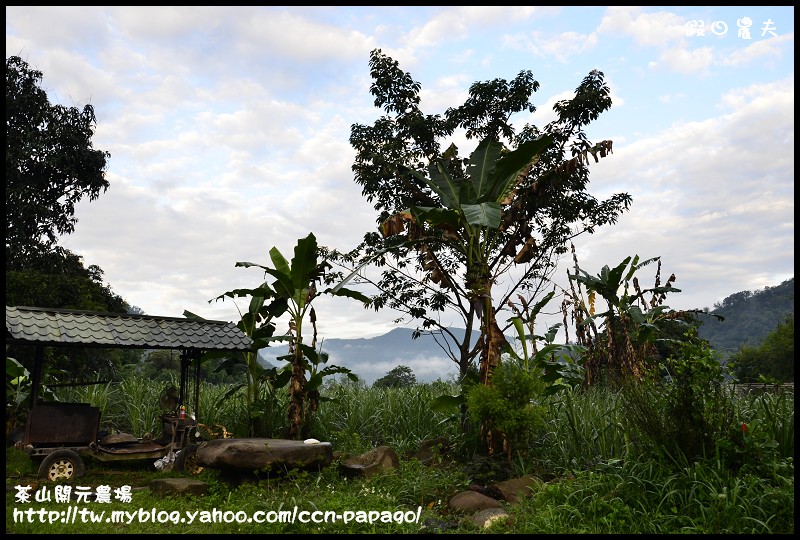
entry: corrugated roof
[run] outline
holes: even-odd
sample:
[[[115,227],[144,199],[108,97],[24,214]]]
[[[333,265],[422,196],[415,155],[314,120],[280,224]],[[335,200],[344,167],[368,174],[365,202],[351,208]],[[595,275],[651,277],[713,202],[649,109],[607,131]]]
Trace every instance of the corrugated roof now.
[[[238,351],[251,351],[252,339],[231,322],[154,316],[30,307],[16,307],[6,306],[6,341],[24,342],[55,346],[78,345],[94,347],[215,350]]]

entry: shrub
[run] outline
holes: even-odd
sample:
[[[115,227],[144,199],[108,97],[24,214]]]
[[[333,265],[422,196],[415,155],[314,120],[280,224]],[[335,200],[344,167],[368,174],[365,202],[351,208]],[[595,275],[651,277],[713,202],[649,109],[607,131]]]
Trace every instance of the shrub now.
[[[660,367],[659,371],[652,371],[640,380],[627,380],[622,388],[624,416],[628,421],[632,442],[640,447],[644,453],[652,453],[683,464],[715,455],[719,441],[730,439],[735,433],[734,427],[738,428],[731,394],[727,385],[725,369],[707,343],[690,337],[677,345],[677,352],[669,357]]]
[[[547,385],[535,371],[528,371],[515,361],[507,361],[500,364],[494,371],[489,385],[474,385],[467,392],[467,403],[470,416],[476,424],[480,425],[487,436],[488,452],[491,456],[500,447],[510,461],[514,452],[524,455],[530,447],[535,435],[542,432],[545,426],[544,418],[546,409],[540,401]]]

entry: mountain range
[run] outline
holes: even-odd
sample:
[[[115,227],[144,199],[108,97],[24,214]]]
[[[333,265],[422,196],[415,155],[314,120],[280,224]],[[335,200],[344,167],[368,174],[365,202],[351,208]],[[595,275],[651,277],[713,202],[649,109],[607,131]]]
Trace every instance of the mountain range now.
[[[385,334],[370,338],[346,339],[325,339],[321,348],[330,356],[326,365],[336,365],[348,368],[368,384],[381,377],[399,365],[410,367],[419,382],[428,382],[438,379],[447,380],[458,373],[458,366],[447,357],[432,334],[424,334],[415,339],[413,337],[414,329],[398,327]],[[284,365],[275,358],[288,354],[288,346],[269,347],[260,351],[261,363],[265,365]],[[460,340],[464,335],[464,329],[451,329]],[[474,332],[474,340],[479,336],[478,332]]]

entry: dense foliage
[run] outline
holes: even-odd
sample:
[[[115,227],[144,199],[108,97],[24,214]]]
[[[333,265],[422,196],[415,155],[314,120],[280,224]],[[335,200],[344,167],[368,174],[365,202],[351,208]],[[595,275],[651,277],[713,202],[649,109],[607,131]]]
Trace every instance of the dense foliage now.
[[[780,324],[761,341],[759,346],[743,345],[737,353],[730,357],[729,362],[733,365],[737,379],[742,382],[793,382],[795,361],[794,354],[794,320],[793,314],[786,317],[785,321]]]
[[[7,57],[6,77],[6,270],[27,268],[31,258],[51,250],[56,244],[59,235],[73,233],[77,220],[74,213],[76,203],[86,197],[93,201],[110,186],[104,175],[110,153],[93,148],[91,140],[96,120],[93,107],[87,103],[82,109],[51,104],[45,91],[40,87],[43,75],[40,71],[32,69],[18,56]]]
[[[342,477],[336,464],[318,471],[273,472],[239,485],[230,484],[218,470],[206,469],[199,477],[211,488],[206,496],[165,497],[141,488],[134,491],[134,505],[163,511],[256,511],[298,506],[302,510],[422,510],[420,523],[400,527],[386,523],[314,524],[278,523],[268,526],[272,533],[311,533],[480,532],[467,513],[455,513],[449,506],[450,498],[473,485],[488,486],[502,479],[528,474],[539,478],[530,495],[515,503],[501,503],[512,519],[495,524],[486,532],[528,534],[653,534],[790,534],[794,532],[794,393],[730,394],[735,437],[724,435],[715,443],[736,460],[722,461],[714,455],[684,463],[643,449],[619,392],[600,387],[563,392],[540,401],[543,422],[531,423],[526,447],[509,462],[504,455],[492,461],[476,452],[475,432],[464,433],[443,414],[430,411],[427,405],[434,396],[455,389],[452,383],[440,382],[390,389],[371,388],[346,380],[327,384],[322,392],[336,399],[322,403],[312,425],[312,437],[331,442],[335,450],[345,455],[362,453],[382,443],[394,447],[401,459],[398,468],[365,480]],[[84,388],[70,399],[98,404],[108,418],[117,418],[119,428],[144,430],[137,422],[158,399],[146,382],[133,378],[98,392]],[[135,521],[123,527],[109,523],[69,524],[65,530],[77,533],[264,533],[264,524],[230,523],[174,525]],[[138,467],[117,463],[90,462],[80,484],[143,487],[153,479],[181,475],[176,472],[157,472],[148,461]],[[25,455],[10,449],[7,453],[7,533],[52,533],[52,524],[12,522],[13,511],[24,506],[14,501],[14,485],[36,482],[35,467]],[[206,424],[221,423],[230,429],[243,414],[236,401],[227,401],[223,407],[213,405],[231,386],[204,386],[200,418]],[[441,436],[451,439],[454,447],[429,466],[411,457],[422,441]],[[106,505],[88,504],[98,510],[131,510],[131,505],[116,502]],[[664,399],[653,397],[654,415],[665,416]],[[64,510],[63,503],[35,503],[49,510]],[[286,423],[286,415],[276,411],[276,421]]]
[[[738,351],[742,346],[757,347],[763,339],[779,325],[784,322],[787,315],[794,313],[794,277],[778,285],[755,291],[742,291],[728,296],[721,302],[714,305],[714,309],[706,314],[702,313],[697,316],[704,323],[700,328],[700,336],[709,341],[714,349],[725,359]],[[725,320],[719,320],[717,316],[721,316]]]
[[[93,149],[92,140],[96,121],[93,107],[87,104],[82,109],[51,104],[46,93],[41,87],[43,73],[33,69],[18,56],[7,57],[6,72],[6,271],[5,282],[6,305],[45,307],[126,313],[133,308],[103,281],[103,270],[95,265],[85,266],[81,256],[57,245],[59,235],[74,233],[76,224],[75,205],[84,198],[95,199],[110,186],[104,175],[110,153]],[[132,358],[129,353],[80,349],[58,352],[58,360],[47,350],[49,363],[57,364],[63,379],[97,376],[108,378],[113,376],[114,366]],[[6,354],[32,369],[33,351],[31,347],[12,345],[7,348]]]
[[[407,387],[415,385],[417,383],[416,376],[408,366],[399,365],[388,372],[384,376],[377,379],[373,382],[373,387],[380,388],[388,388]]]
[[[553,344],[554,328],[544,337],[525,331],[544,301],[528,309],[569,237],[615,221],[631,200],[625,193],[600,202],[587,193],[587,155],[606,157],[611,143],[590,144],[582,129],[611,105],[601,72],[592,71],[576,90],[575,98],[555,104],[558,119],[541,130],[530,125],[516,135],[507,121],[510,114],[534,108],[527,100],[539,84],[525,71],[512,81],[497,80],[472,85],[467,103],[440,116],[424,116],[418,108],[420,87],[390,59],[375,50],[370,62],[376,104],[388,113],[372,126],[353,126],[351,141],[357,150],[355,177],[380,214],[381,234],[367,234],[360,250],[338,259],[358,266],[376,261],[383,270],[376,305],[399,308],[429,329],[445,307],[461,312],[467,329],[454,357],[463,376],[473,374],[476,353],[497,364],[467,389],[461,380],[417,385],[412,370],[400,365],[368,388],[340,366],[325,366],[327,355],[316,348],[316,314],[310,303],[318,294],[344,295],[368,303],[365,296],[337,285],[318,292],[317,286],[335,281],[313,234],[299,241],[291,262],[273,247],[271,267],[240,261],[236,266],[260,268],[275,281],[226,292],[213,300],[248,298],[238,326],[255,341],[253,350],[239,358],[205,357],[247,377],[245,384],[199,382],[197,415],[204,439],[222,436],[311,437],[330,442],[342,456],[389,444],[403,457],[399,468],[366,480],[348,481],[333,466],[317,471],[257,471],[250,483],[233,488],[208,469],[201,474],[212,486],[208,499],[165,499],[143,493],[137,503],[170,510],[187,503],[237,511],[295,503],[342,511],[358,505],[423,510],[427,523],[394,527],[354,524],[340,532],[476,531],[475,525],[455,514],[446,502],[458,492],[525,474],[543,479],[525,500],[504,505],[514,516],[495,530],[523,533],[793,533],[794,523],[794,392],[739,394],[714,350],[663,303],[675,276],[661,284],[659,264],[654,287],[641,290],[635,271],[660,259],[629,258],[594,275],[576,267],[572,278],[579,290],[572,298],[583,335],[577,347]],[[107,154],[90,148],[94,111],[52,107],[38,86],[42,75],[14,56],[7,60],[7,206],[7,291],[14,303],[101,310],[127,310],[128,306],[102,284],[102,271],[55,245],[56,236],[74,231],[74,204],[84,196],[94,199],[107,187],[103,174]],[[45,374],[45,384],[67,377],[100,375],[107,364],[125,365],[121,379],[50,388],[57,399],[100,407],[103,431],[143,435],[160,430],[161,396],[178,383],[173,356],[155,353],[143,361],[124,352],[48,351],[57,364]],[[741,377],[793,378],[793,315],[774,327],[758,348],[742,348],[737,358]],[[732,295],[716,309],[729,320],[741,304],[752,321],[756,296],[775,313],[793,279],[772,291]],[[22,362],[7,360],[7,420],[20,420],[30,377]],[[513,287],[525,309],[491,295],[491,284],[514,264],[527,268]],[[289,340],[288,369],[264,369],[258,362],[258,350],[274,339]],[[501,347],[494,311],[512,308],[523,352]],[[442,152],[438,141],[458,130],[481,141],[466,161],[453,146]],[[416,448],[435,437],[445,437],[447,451],[428,466],[413,457]],[[175,526],[174,532],[264,532],[243,524],[221,528]],[[30,469],[9,455],[6,487],[30,476]],[[443,395],[469,411],[469,420],[433,406]],[[275,336],[273,318],[287,311],[293,319],[288,336]],[[75,533],[120,533],[117,525],[80,524]],[[7,518],[7,532],[53,532],[34,523],[13,523]],[[270,532],[324,532],[320,526],[280,525]],[[124,532],[172,532],[161,524],[139,523]],[[7,516],[14,511],[13,489],[7,489]],[[476,320],[482,329],[477,345],[470,344]],[[607,310],[595,310],[597,298],[606,300]],[[583,385],[584,366],[591,375]]]

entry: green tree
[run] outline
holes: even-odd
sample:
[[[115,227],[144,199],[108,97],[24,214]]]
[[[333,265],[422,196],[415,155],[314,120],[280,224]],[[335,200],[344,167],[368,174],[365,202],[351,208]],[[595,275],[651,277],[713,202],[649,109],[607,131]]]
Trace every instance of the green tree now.
[[[93,148],[92,141],[96,119],[93,107],[87,103],[82,109],[51,104],[46,93],[40,86],[44,74],[29,67],[27,63],[17,56],[7,57],[6,80],[6,116],[7,120],[6,141],[6,270],[26,268],[31,258],[49,251],[56,245],[58,235],[73,233],[78,219],[74,216],[75,204],[87,196],[93,201],[110,186],[104,175],[110,153]]]
[[[714,348],[721,354],[724,360],[737,353],[742,346],[746,344],[752,347],[757,347],[767,335],[789,315],[794,313],[794,277],[774,287],[766,287],[762,290],[738,292],[727,297],[720,303],[715,303],[713,311],[699,314],[698,318],[704,323],[700,328],[700,335],[709,341]]]
[[[780,382],[793,382],[794,370],[794,325],[793,314],[791,314],[771,332],[767,335],[759,346],[753,346],[745,345],[734,355],[730,359],[737,378],[740,382],[758,382],[763,378]]]
[[[542,378],[541,373],[533,369],[528,370],[515,359],[510,359],[497,367],[491,375],[491,385],[476,384],[471,386],[467,393],[468,410],[475,423],[481,427],[487,452],[490,456],[500,452],[504,453],[509,463],[515,453],[524,459],[534,445],[534,436],[544,431],[546,410],[541,400],[545,392],[546,384]]]
[[[94,149],[91,140],[96,122],[92,105],[85,105],[82,109],[51,104],[41,85],[43,75],[17,56],[7,57],[6,78],[6,304],[125,313],[133,308],[103,282],[103,270],[95,265],[85,266],[81,256],[57,245],[58,236],[73,233],[78,220],[74,215],[75,205],[85,197],[94,200],[109,187],[104,172],[110,153]],[[59,363],[72,378],[94,372],[110,378],[115,367],[131,354],[105,350],[100,352],[84,349],[61,352]],[[31,364],[33,353],[22,346],[14,346],[7,352],[26,364]],[[55,360],[48,349],[49,360]]]
[[[373,387],[378,388],[403,388],[413,386],[417,383],[416,377],[412,369],[403,365],[398,365],[398,366],[389,371],[386,375],[378,379],[373,383]]]
[[[29,259],[27,268],[7,271],[5,277],[6,291],[6,304],[12,306],[29,306],[125,313],[138,309],[131,306],[103,282],[103,271],[97,266],[84,267],[81,257],[67,250],[56,250],[38,254]],[[47,365],[60,368],[58,374],[52,372],[58,379],[77,380],[86,380],[94,374],[103,379],[115,378],[117,368],[124,363],[131,361],[138,353],[133,350],[82,348],[45,348],[44,352]],[[12,344],[7,347],[7,354],[16,358],[28,368],[32,370],[36,347],[23,344]]]
[[[84,266],[82,257],[65,249],[61,250],[58,249],[29,258],[26,267],[6,271],[6,305],[14,305],[126,313],[136,308],[131,306],[104,282],[102,269],[96,265]]]
[[[520,294],[533,297],[543,292],[569,239],[615,221],[631,202],[629,194],[617,194],[602,202],[587,193],[589,155],[596,160],[611,153],[611,141],[592,144],[582,129],[612,105],[602,72],[592,71],[577,88],[574,98],[556,103],[557,119],[541,129],[527,125],[516,134],[509,120],[514,113],[536,110],[528,99],[540,87],[530,71],[522,71],[512,82],[500,79],[471,85],[467,102],[440,115],[426,115],[419,109],[421,86],[378,49],[369,58],[375,104],[387,112],[371,126],[352,125],[350,141],[357,153],[353,169],[363,194],[378,212],[379,232],[367,233],[362,244],[349,254],[336,254],[336,260],[346,266],[373,260],[381,272],[378,278],[363,277],[378,288],[372,303],[377,310],[388,306],[420,322],[415,335],[427,331],[440,333],[455,347],[442,347],[458,366],[462,379],[479,355],[484,382],[504,347],[503,331],[495,316],[506,308],[509,299]],[[461,159],[454,144],[442,152],[441,141],[459,130],[479,143],[468,159]],[[457,314],[466,330],[463,339],[454,335],[440,317],[445,310]],[[480,327],[480,338],[472,344],[472,331]]]

